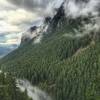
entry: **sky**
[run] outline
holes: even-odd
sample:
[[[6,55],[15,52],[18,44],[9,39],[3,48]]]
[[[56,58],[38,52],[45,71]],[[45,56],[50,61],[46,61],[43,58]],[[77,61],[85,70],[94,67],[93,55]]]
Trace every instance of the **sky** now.
[[[0,0],[0,58],[11,51],[20,44],[21,37],[21,33],[26,30],[32,25],[34,24],[34,21],[37,22],[42,19],[42,16],[43,18],[45,12],[44,10],[47,6],[47,4],[51,1],[49,0]],[[42,10],[42,14],[41,12]]]
[[[19,43],[20,44],[22,33],[26,31],[31,26],[37,23],[39,23],[39,21],[43,20],[44,17],[49,16],[53,17],[55,13],[55,9],[60,7],[60,6],[64,0],[0,0],[0,58],[13,50],[18,47]],[[64,6],[66,17],[75,18],[81,16],[86,16],[91,13],[93,16],[97,16],[98,15],[98,11],[97,8],[98,8],[100,12],[100,6],[99,8],[100,3],[100,0],[85,0],[85,2],[82,0],[66,0]],[[86,2],[87,1],[89,2]]]
[[[64,0],[0,0],[0,58],[5,55],[11,51],[20,44],[21,37],[21,33],[24,32],[31,26],[35,23],[37,22],[37,23],[41,20],[43,20],[43,18],[49,15],[51,16],[53,15],[53,11],[54,7],[53,7],[52,3],[55,4],[56,7],[59,7],[59,4]]]

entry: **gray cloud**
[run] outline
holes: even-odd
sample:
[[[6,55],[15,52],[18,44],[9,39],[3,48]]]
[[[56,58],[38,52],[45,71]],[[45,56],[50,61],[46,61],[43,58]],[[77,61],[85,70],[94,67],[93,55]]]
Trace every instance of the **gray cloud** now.
[[[53,0],[7,0],[10,2],[20,7],[22,7],[26,9],[28,9],[32,11],[38,9],[43,9],[47,7],[48,3],[52,1]]]
[[[17,33],[16,34],[12,33],[13,34],[9,33],[11,34],[2,34],[4,33],[0,34],[0,58],[4,57],[4,56],[13,50],[17,48],[19,44],[18,41],[18,37],[19,37]]]
[[[0,0],[0,34],[1,34],[0,38],[1,42],[0,40],[1,45],[5,45],[12,44],[10,45],[18,43],[20,39],[20,35],[18,35],[19,39],[15,39],[14,39],[13,35],[4,37],[2,34],[9,32],[8,34],[25,31],[28,28],[32,25],[35,24],[39,23],[42,19],[41,17],[48,16],[53,16],[55,13],[55,8],[59,8],[59,7],[62,3],[65,0]],[[66,17],[70,17],[75,18],[80,16],[87,15],[91,13],[94,15],[97,15],[98,13],[98,11],[97,11],[99,7],[98,5],[100,5],[100,0],[66,0],[64,7],[65,9]],[[15,34],[16,38],[17,38],[17,34]],[[38,20],[35,22],[33,21]],[[83,2],[84,1],[86,2]],[[98,24],[97,25],[98,27]]]

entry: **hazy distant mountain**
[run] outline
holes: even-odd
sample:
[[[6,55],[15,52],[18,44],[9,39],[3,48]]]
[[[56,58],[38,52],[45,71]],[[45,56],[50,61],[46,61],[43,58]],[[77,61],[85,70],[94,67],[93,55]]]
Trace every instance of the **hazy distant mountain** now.
[[[0,46],[0,58],[4,57],[6,55],[18,47],[17,45],[9,45],[7,46]]]

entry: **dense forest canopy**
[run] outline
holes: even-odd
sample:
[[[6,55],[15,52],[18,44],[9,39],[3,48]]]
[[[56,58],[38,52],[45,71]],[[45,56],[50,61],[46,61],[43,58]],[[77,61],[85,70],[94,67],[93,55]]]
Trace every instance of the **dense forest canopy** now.
[[[30,81],[33,86],[36,86],[45,91],[51,96],[53,100],[100,100],[100,33],[99,14],[97,13],[94,14],[95,10],[94,8],[97,7],[99,2],[96,0],[94,5],[94,0],[66,0],[64,3],[61,3],[60,7],[56,9],[56,13],[53,17],[47,16],[49,17],[44,18],[44,22],[39,26],[33,26],[26,32],[25,36],[22,37],[22,41],[24,39],[18,49],[15,50],[0,60],[0,69],[4,72],[6,73],[10,73],[10,75],[8,74],[6,78],[4,74],[5,73],[0,74],[1,81],[1,85],[5,85],[5,86],[9,85],[10,87],[3,88],[4,92],[0,92],[0,98],[5,98],[0,100],[17,100],[17,98],[23,100],[30,100],[27,95],[27,91],[23,92],[22,94],[16,86],[16,83],[14,78],[26,79]],[[73,9],[71,11],[70,5],[72,5],[72,3],[76,9],[76,3],[78,6],[77,11]],[[69,5],[65,5],[67,1]],[[90,7],[90,4],[93,4],[92,7]],[[65,9],[65,7],[68,11],[68,14]],[[8,97],[14,99],[7,99]],[[38,40],[40,41],[36,43],[37,39]],[[83,16],[84,12],[85,14],[87,15]],[[27,33],[28,37],[25,37]],[[79,12],[79,8],[80,10],[82,12]],[[43,99],[41,98],[41,100],[45,100]],[[82,5],[82,7],[79,6]],[[69,9],[66,8],[69,7]],[[2,88],[1,86],[0,89]],[[6,92],[9,91],[11,92]],[[84,11],[85,8],[85,12]]]

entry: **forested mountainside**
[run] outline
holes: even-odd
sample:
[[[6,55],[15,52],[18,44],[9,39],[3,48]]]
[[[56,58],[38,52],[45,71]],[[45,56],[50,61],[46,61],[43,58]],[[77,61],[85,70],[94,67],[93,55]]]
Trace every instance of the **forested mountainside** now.
[[[10,73],[18,78],[27,79],[35,86],[37,86],[44,90],[49,94],[50,94],[53,99],[54,100],[100,100],[100,32],[95,30],[93,26],[91,30],[89,30],[84,28],[84,24],[88,24],[92,22],[91,18],[94,16],[83,17],[79,17],[75,19],[67,18],[65,16],[64,11],[62,5],[58,10],[57,14],[51,19],[48,27],[47,31],[43,33],[43,37],[40,43],[36,44],[33,43],[34,39],[34,38],[29,40],[31,41],[26,42],[17,49],[5,57],[0,61],[0,68],[5,72],[10,72]]]
[[[16,79],[9,74],[6,73],[5,75],[3,72],[0,72],[0,100],[33,100],[31,99],[27,96],[27,91],[23,92],[21,92],[17,86],[16,81]]]

